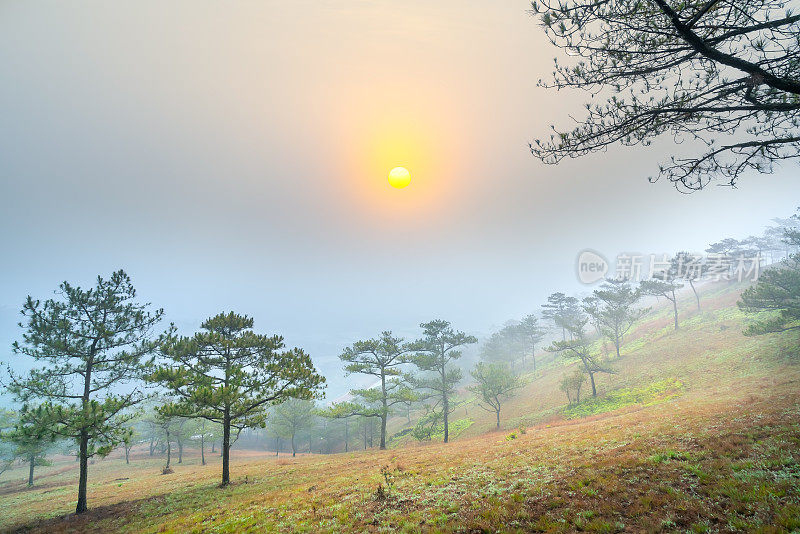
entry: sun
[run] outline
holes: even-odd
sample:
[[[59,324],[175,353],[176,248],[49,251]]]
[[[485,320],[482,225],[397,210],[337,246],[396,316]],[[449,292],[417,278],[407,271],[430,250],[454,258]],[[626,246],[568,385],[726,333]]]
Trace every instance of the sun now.
[[[389,173],[388,180],[390,185],[395,188],[400,189],[407,187],[411,181],[411,174],[406,168],[402,167],[394,167]]]

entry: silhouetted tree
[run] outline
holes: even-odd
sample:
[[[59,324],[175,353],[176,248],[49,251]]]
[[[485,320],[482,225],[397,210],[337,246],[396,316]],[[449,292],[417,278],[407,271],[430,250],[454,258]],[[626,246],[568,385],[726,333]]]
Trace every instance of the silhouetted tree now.
[[[550,41],[571,58],[565,65],[556,60],[553,82],[539,85],[560,88],[578,88],[608,95],[604,103],[586,105],[586,118],[570,131],[553,131],[548,142],[538,140],[530,146],[532,153],[549,164],[601,150],[612,144],[648,145],[663,133],[678,139],[690,139],[705,144],[705,151],[694,157],[674,158],[659,168],[659,176],[689,191],[701,189],[711,180],[721,176],[732,187],[744,171],[770,172],[775,162],[800,157],[800,80],[797,66],[800,62],[800,15],[793,12],[791,0],[618,0],[614,2],[590,0],[537,0],[532,3]]]
[[[489,338],[484,341],[480,349],[480,356],[482,360],[489,362],[503,363],[513,368],[515,360],[519,357],[524,354],[524,350],[523,339],[521,333],[517,328],[518,324],[509,324],[498,331],[491,334]]]

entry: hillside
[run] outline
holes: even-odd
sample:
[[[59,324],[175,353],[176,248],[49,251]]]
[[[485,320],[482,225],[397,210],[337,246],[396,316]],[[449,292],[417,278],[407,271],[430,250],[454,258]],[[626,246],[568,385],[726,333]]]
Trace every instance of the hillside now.
[[[541,358],[548,363],[503,410],[503,432],[493,432],[493,416],[471,403],[453,418],[472,421],[453,444],[408,442],[392,450],[281,457],[246,451],[234,451],[233,486],[218,489],[219,458],[202,467],[193,453],[170,475],[160,475],[161,459],[150,459],[140,450],[128,467],[117,454],[90,467],[89,514],[61,518],[72,510],[77,473],[74,461],[64,460],[41,470],[33,490],[21,486],[22,469],[3,476],[0,492],[4,513],[0,525],[4,529],[24,528],[37,532],[81,531],[173,532],[184,531],[239,532],[263,530],[353,532],[395,529],[411,532],[432,530],[455,531],[535,530],[540,531],[790,531],[800,528],[800,353],[797,334],[745,338],[740,332],[747,319],[734,306],[742,287],[719,284],[705,288],[700,312],[687,294],[682,303],[681,330],[673,331],[668,309],[655,308],[626,340],[621,359],[612,362],[617,373],[598,375],[599,400],[587,400],[569,410],[558,383],[568,366],[550,356]]]

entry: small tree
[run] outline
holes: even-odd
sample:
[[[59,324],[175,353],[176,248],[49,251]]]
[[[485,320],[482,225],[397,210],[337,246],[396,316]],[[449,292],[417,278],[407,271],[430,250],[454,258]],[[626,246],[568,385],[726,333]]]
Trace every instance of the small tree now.
[[[205,452],[206,443],[211,442],[213,443],[216,438],[217,440],[217,434],[215,431],[218,425],[201,418],[199,424],[195,425],[192,439],[199,444],[201,455],[201,465],[206,465]]]
[[[597,396],[595,380],[595,374],[600,373],[615,373],[612,369],[602,364],[598,356],[592,349],[592,344],[585,333],[585,327],[589,319],[585,317],[577,320],[567,326],[570,335],[568,340],[560,341],[556,341],[547,349],[552,352],[557,352],[567,357],[579,360],[589,377],[592,389],[593,398]]]
[[[379,339],[371,339],[357,342],[343,351],[339,358],[346,363],[345,370],[347,374],[356,373],[373,376],[380,381],[377,388],[352,390],[351,394],[364,400],[365,404],[356,404],[350,403],[346,406],[352,410],[350,415],[380,416],[381,425],[380,434],[380,449],[386,449],[386,427],[391,408],[397,404],[408,402],[414,399],[414,393],[401,378],[400,366],[408,362],[409,349],[403,343],[403,339],[392,336],[391,331],[384,331]],[[377,412],[367,406],[377,403],[379,407]],[[329,414],[344,414],[340,409]]]
[[[123,442],[123,446],[125,457],[126,464],[130,464],[130,453],[133,447],[137,442],[140,437],[135,425],[129,425],[129,430],[128,434],[124,437]]]
[[[313,402],[302,399],[290,398],[285,401],[274,409],[274,416],[271,420],[275,426],[278,433],[282,436],[290,439],[292,450],[292,456],[294,457],[297,451],[296,438],[298,433],[311,427],[317,414]]]
[[[479,396],[479,406],[488,411],[493,411],[496,416],[496,428],[500,429],[500,422],[501,408],[504,401],[512,395],[514,391],[523,386],[519,377],[512,373],[508,367],[501,364],[479,362],[471,372],[471,374],[477,383],[469,389]],[[481,402],[488,406],[484,406]]]
[[[536,371],[536,356],[535,352],[536,346],[544,337],[545,333],[545,329],[540,326],[536,315],[530,314],[523,318],[517,326],[517,330],[524,341],[525,348],[530,351],[533,364],[533,370]],[[523,367],[525,364],[525,352],[523,349]]]
[[[435,406],[425,405],[425,412],[413,428],[410,434],[418,441],[430,441],[434,433],[443,428],[443,413],[441,409],[437,409]]]
[[[800,252],[791,255],[780,263],[767,269],[759,278],[758,282],[744,291],[741,296],[741,300],[737,304],[743,310],[750,313],[771,312],[767,318],[761,319],[750,325],[744,331],[744,335],[758,335],[800,329]],[[790,246],[800,246],[800,231],[788,230],[785,234],[785,239]]]
[[[643,281],[640,285],[640,290],[642,294],[654,296],[658,298],[663,297],[672,303],[674,319],[674,329],[679,330],[678,316],[677,299],[676,291],[684,286],[672,279],[664,280],[654,280]]]
[[[112,274],[108,280],[98,277],[95,287],[85,291],[64,281],[57,294],[62,298],[42,302],[29,297],[21,311],[25,321],[19,325],[26,329],[22,342],[13,343],[14,354],[32,357],[46,366],[31,371],[28,377],[20,377],[10,371],[11,383],[9,389],[23,404],[36,399],[44,401],[36,410],[29,413],[42,428],[48,428],[55,437],[74,439],[78,442],[80,469],[76,514],[87,511],[88,466],[90,458],[96,455],[105,456],[124,440],[129,431],[125,423],[134,416],[129,409],[144,397],[136,387],[121,394],[118,385],[142,376],[142,359],[154,352],[156,346],[151,340],[151,330],[161,319],[164,311],[147,312],[148,304],[135,304],[136,293],[129,277],[121,270]]]
[[[434,320],[420,325],[423,330],[423,337],[409,346],[415,353],[411,360],[419,369],[427,373],[427,376],[415,378],[414,382],[418,388],[429,390],[441,400],[444,429],[444,443],[449,441],[449,428],[448,417],[450,410],[450,399],[455,390],[456,384],[461,380],[462,376],[460,369],[451,366],[451,362],[461,357],[460,347],[470,344],[477,343],[477,338],[453,329],[449,322],[442,320]]]
[[[506,364],[513,368],[514,362],[520,355],[524,354],[524,349],[521,336],[516,324],[505,326],[500,330],[491,334],[489,338],[485,340],[480,349],[480,355],[481,359],[488,362],[501,363]]]
[[[562,331],[562,340],[566,340],[569,325],[577,319],[581,314],[578,298],[567,296],[563,293],[557,292],[549,296],[546,303],[542,305],[542,317],[551,321],[555,327]]]
[[[54,434],[47,428],[42,426],[41,419],[34,416],[42,409],[30,409],[24,408],[19,418],[12,429],[0,434],[0,440],[8,442],[13,446],[11,460],[18,458],[28,462],[29,468],[27,486],[32,487],[34,483],[34,472],[35,466],[46,466],[51,464],[46,458],[47,448],[54,442]]]
[[[182,417],[176,417],[171,421],[172,431],[178,451],[178,463],[181,464],[183,459],[183,454],[184,446],[187,440],[190,439],[191,434],[190,429],[191,425],[187,425],[187,419]]]
[[[202,331],[191,337],[177,337],[173,329],[165,335],[161,350],[166,360],[150,377],[152,381],[161,384],[177,400],[165,408],[170,414],[182,417],[203,419],[222,425],[222,487],[230,483],[230,466],[231,428],[240,432],[244,428],[264,427],[267,407],[291,398],[308,399],[315,397],[324,383],[324,378],[316,372],[309,356],[299,348],[284,351],[284,342],[280,336],[265,336],[253,332],[253,319],[232,312],[211,317],[202,324]]]
[[[689,284],[695,297],[697,309],[701,309],[699,294],[694,282],[701,280],[707,271],[707,267],[703,262],[702,256],[684,251],[680,251],[671,260],[669,271],[673,280],[686,280]]]
[[[574,403],[580,403],[580,394],[582,387],[586,380],[586,373],[583,366],[577,366],[572,374],[564,374],[560,383],[559,389],[566,394],[570,405]]]
[[[0,408],[0,475],[12,467],[17,458],[16,453],[16,448],[13,443],[3,437],[13,431],[17,420],[17,415],[14,411]]]
[[[638,310],[633,307],[640,298],[640,294],[631,288],[627,282],[619,280],[608,280],[599,289],[594,291],[592,296],[584,300],[584,310],[589,314],[601,335],[607,337],[615,346],[617,358],[621,358],[620,351],[624,336],[636,322],[650,310]]]
[[[171,459],[172,443],[174,438],[173,429],[174,417],[170,416],[167,412],[161,409],[156,409],[153,419],[154,424],[160,433],[162,442],[165,446],[166,458],[166,463],[163,470],[164,474],[171,473]]]

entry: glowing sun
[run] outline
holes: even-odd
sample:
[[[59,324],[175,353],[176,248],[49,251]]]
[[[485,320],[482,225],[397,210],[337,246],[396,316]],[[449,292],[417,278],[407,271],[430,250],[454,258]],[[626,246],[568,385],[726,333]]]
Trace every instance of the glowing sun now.
[[[407,187],[411,181],[411,174],[406,168],[402,167],[394,167],[390,172],[388,178],[389,183],[392,187],[400,189]]]

